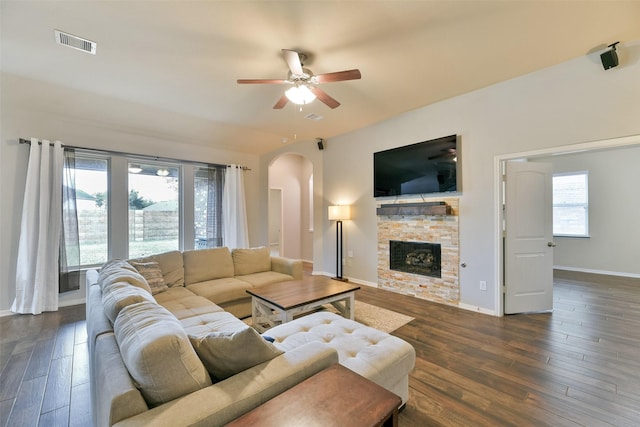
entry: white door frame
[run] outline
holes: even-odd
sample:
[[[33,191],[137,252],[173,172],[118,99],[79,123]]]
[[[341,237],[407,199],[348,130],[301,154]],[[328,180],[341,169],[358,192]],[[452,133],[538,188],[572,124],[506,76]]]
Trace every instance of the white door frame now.
[[[494,229],[496,230],[494,244],[495,251],[494,256],[496,261],[494,274],[497,279],[497,284],[494,295],[496,311],[499,316],[504,316],[504,306],[503,289],[504,277],[502,228],[503,212],[502,208],[503,200],[502,186],[503,182],[502,178],[504,163],[509,160],[563,154],[568,154],[594,150],[600,150],[616,148],[628,147],[636,145],[640,145],[640,135],[627,136],[603,140],[560,146],[524,152],[495,156],[494,159],[494,200],[498,202],[494,205]]]

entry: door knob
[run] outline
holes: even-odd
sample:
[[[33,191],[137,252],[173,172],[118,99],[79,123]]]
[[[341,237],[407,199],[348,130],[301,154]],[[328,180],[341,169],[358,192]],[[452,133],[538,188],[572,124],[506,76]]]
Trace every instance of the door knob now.
[[[553,242],[548,242],[547,245],[549,247],[556,247],[556,244]]]

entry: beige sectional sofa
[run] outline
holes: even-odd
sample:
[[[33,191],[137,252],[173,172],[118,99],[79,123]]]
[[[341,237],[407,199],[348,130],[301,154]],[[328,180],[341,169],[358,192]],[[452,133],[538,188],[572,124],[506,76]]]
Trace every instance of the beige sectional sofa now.
[[[302,278],[302,261],[270,256],[267,248],[237,249],[216,248],[194,251],[170,252],[130,261],[114,260],[104,265],[99,271],[87,271],[87,321],[93,417],[95,426],[123,425],[222,425],[337,361],[337,352],[317,342],[286,353],[271,347],[270,358],[254,366],[255,360],[243,360],[243,351],[229,354],[232,363],[239,361],[250,367],[214,383],[194,348],[195,340],[224,330],[228,341],[230,331],[240,335],[250,329],[239,318],[250,314],[250,299],[245,289],[275,282]]]
[[[333,364],[339,362],[401,396],[404,404],[408,398],[408,375],[414,365],[415,351],[409,344],[400,339],[331,313],[316,313],[275,328],[264,335],[274,335],[268,340],[238,318],[250,314],[249,288],[279,281],[298,279],[302,276],[302,261],[270,256],[266,247],[229,251],[226,247],[195,251],[171,252],[141,259],[108,261],[100,270],[87,272],[87,317],[92,413],[95,426],[216,426],[223,425]]]

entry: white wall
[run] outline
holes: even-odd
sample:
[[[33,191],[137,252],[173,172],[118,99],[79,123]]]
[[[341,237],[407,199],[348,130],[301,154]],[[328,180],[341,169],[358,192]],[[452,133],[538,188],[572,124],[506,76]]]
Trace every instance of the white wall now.
[[[538,158],[534,160],[553,164],[553,173],[588,171],[589,213],[589,230],[590,238],[577,238],[557,237],[553,239],[557,245],[554,251],[554,264],[556,268],[640,277],[640,265],[638,259],[640,236],[640,146]]]
[[[453,134],[461,136],[462,192],[460,199],[460,224],[461,260],[468,268],[460,270],[461,303],[469,308],[498,313],[496,304],[499,287],[497,235],[495,213],[497,202],[495,194],[494,160],[496,156],[636,134],[640,134],[640,42],[623,44],[625,59],[619,67],[604,72],[596,53],[407,113],[381,123],[331,139],[324,153],[323,183],[325,204],[349,203],[353,205],[352,221],[345,223],[345,252],[353,251],[352,266],[345,266],[345,276],[365,282],[376,283],[377,220],[375,211],[376,201],[372,195],[372,155],[377,151]],[[326,270],[335,263],[334,244],[326,244],[321,262]],[[323,238],[328,242],[334,242],[332,223],[324,222]],[[487,281],[488,291],[479,291],[479,281]]]
[[[69,145],[151,155],[170,158],[225,164],[242,164],[253,170],[245,172],[245,177],[250,245],[267,245],[266,235],[261,233],[261,214],[258,208],[260,167],[258,156],[223,150],[213,150],[206,146],[206,140],[216,140],[210,122],[139,105],[124,103],[118,100],[54,86],[2,73],[0,82],[2,87],[1,99],[0,180],[0,199],[2,203],[0,222],[0,316],[9,309],[15,295],[15,274],[22,202],[29,149],[27,145],[18,145],[18,139],[34,137],[53,140],[58,139]],[[61,305],[84,301],[84,286],[80,291],[62,294]]]

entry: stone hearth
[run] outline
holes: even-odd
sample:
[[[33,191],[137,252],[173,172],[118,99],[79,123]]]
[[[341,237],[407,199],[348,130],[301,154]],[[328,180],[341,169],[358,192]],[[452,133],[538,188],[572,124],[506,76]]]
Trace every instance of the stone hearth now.
[[[379,205],[377,210],[378,216],[378,284],[385,289],[419,298],[451,305],[457,305],[459,301],[459,237],[458,210],[459,202],[457,198],[449,198],[433,203],[398,203],[391,205]],[[440,277],[434,277],[402,271],[392,270],[390,264],[390,241],[417,242],[426,242],[440,245]]]

